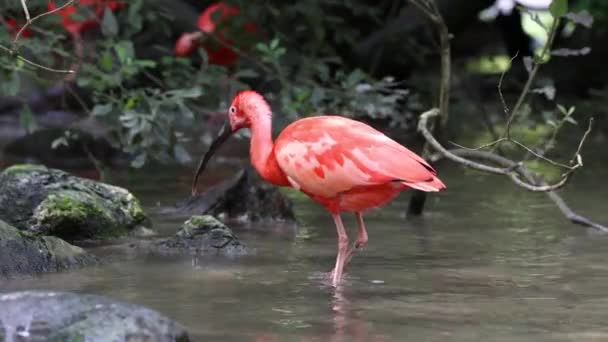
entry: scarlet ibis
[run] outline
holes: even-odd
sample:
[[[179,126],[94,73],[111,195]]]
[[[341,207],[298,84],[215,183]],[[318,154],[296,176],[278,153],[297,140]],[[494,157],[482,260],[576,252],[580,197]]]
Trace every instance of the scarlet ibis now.
[[[175,46],[175,54],[182,57],[189,56],[200,46],[204,48],[208,56],[209,63],[212,64],[227,66],[233,65],[238,59],[237,55],[230,47],[233,43],[232,38],[227,30],[221,29],[216,33],[217,26],[228,22],[231,18],[239,13],[239,8],[218,2],[210,5],[201,13],[197,21],[197,26],[199,30],[198,32],[183,33],[178,39]],[[221,42],[221,46],[212,47],[207,44],[202,44],[206,34],[214,34],[219,42]],[[244,33],[253,33],[257,30],[255,24],[251,23],[246,23],[243,28]],[[217,16],[217,21],[212,19]]]
[[[419,156],[375,129],[361,122],[338,116],[318,116],[301,119],[288,125],[273,142],[271,134],[272,114],[270,106],[259,93],[246,89],[235,96],[228,111],[228,119],[202,159],[193,180],[192,194],[196,195],[198,178],[217,149],[233,133],[244,128],[251,128],[250,158],[253,166],[264,180],[274,185],[291,187],[302,192],[327,209],[332,216],[338,233],[338,249],[335,267],[331,273],[332,285],[337,286],[341,279],[344,267],[349,261],[353,252],[367,244],[368,236],[362,216],[364,211],[383,205],[394,198],[400,191],[411,188],[429,192],[439,191],[445,187],[433,168]],[[348,250],[348,237],[340,216],[340,212],[351,212],[355,214],[358,227],[358,237],[353,247]]]

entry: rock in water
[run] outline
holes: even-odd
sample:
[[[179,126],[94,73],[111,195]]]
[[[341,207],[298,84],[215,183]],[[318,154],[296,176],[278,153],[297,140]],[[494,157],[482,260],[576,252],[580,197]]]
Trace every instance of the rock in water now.
[[[277,187],[260,181],[256,176],[252,176],[250,170],[245,169],[238,172],[234,177],[211,188],[197,196],[189,198],[179,203],[175,207],[164,209],[162,212],[194,215],[207,214],[228,219],[237,219],[243,221],[273,220],[296,221],[291,201],[281,193]]]
[[[57,236],[70,241],[82,239],[101,239],[125,235],[136,227],[147,222],[146,216],[138,200],[129,192],[122,188],[87,179],[76,177],[60,170],[50,169],[43,166],[25,164],[10,167],[0,174],[0,218],[22,230],[29,230],[40,234]]]
[[[186,342],[190,340],[188,334],[182,326],[157,312],[140,306],[122,303],[101,296],[56,292],[27,291],[14,293],[0,294],[0,341],[87,341],[91,342],[120,341],[173,341]]]
[[[211,252],[226,255],[241,255],[247,252],[245,247],[228,227],[212,216],[208,215],[202,216],[194,216],[185,222],[180,231],[178,231],[174,237],[158,242],[156,247],[162,252],[169,253],[187,251],[196,255],[203,255]]]
[[[72,245],[58,238],[45,236],[38,236],[26,231],[21,231],[0,220],[0,276],[9,276],[17,274],[34,274],[53,271],[58,271],[69,268],[97,262],[96,258],[90,255],[80,248]]]

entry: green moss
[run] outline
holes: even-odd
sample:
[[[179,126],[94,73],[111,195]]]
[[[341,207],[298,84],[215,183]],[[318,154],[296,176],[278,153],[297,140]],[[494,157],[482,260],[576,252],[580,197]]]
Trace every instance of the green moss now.
[[[177,234],[178,236],[185,237],[192,237],[198,233],[205,232],[215,229],[228,230],[228,228],[220,221],[214,217],[210,215],[197,215],[193,216],[184,223],[181,230]]]
[[[83,221],[88,217],[94,217],[100,214],[101,210],[89,202],[76,201],[67,193],[50,194],[39,206],[47,210],[50,216],[51,217],[56,216],[62,219],[69,219],[73,221]]]
[[[34,216],[36,223],[45,225],[51,230],[48,233],[69,239],[73,235],[83,234],[85,238],[95,237],[101,239],[107,239],[121,236],[126,233],[126,228],[115,220],[107,208],[94,197],[89,194],[70,190],[63,191],[50,195],[35,209]]]
[[[134,223],[139,224],[137,223],[142,223],[147,220],[147,217],[138,199],[133,196],[129,194],[129,202],[127,206],[127,211],[129,216],[133,219]]]
[[[29,164],[17,164],[19,165],[14,165],[8,168],[3,171],[3,174],[7,176],[14,176],[20,173],[26,173],[34,171],[45,171],[49,170],[44,166],[43,165]]]
[[[10,223],[22,230],[28,230],[39,235],[55,235],[70,241],[81,239],[106,239],[125,235],[137,226],[147,225],[148,220],[139,201],[127,189],[73,176],[60,170],[50,169],[36,165],[23,164],[11,167],[0,175],[0,216],[10,218]]]

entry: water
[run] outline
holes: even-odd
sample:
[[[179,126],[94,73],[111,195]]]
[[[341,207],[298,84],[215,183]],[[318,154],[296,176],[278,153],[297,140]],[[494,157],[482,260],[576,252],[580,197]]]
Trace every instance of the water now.
[[[342,287],[336,291],[326,285],[325,273],[333,267],[336,250],[336,233],[329,215],[305,198],[297,198],[295,207],[302,225],[297,232],[280,226],[235,227],[239,237],[256,251],[255,255],[233,259],[209,257],[194,261],[188,257],[161,258],[139,254],[124,246],[100,246],[92,250],[109,261],[100,266],[56,274],[0,282],[0,290],[49,289],[99,294],[156,309],[186,326],[195,340],[264,341],[539,341],[595,341],[608,339],[605,319],[608,315],[608,238],[567,223],[543,194],[531,194],[515,188],[500,178],[469,173],[446,165],[439,173],[449,187],[448,191],[431,197],[426,215],[421,219],[404,219],[402,214],[409,196],[406,192],[387,207],[369,214],[366,218],[370,239],[369,246],[352,260]],[[185,218],[169,218],[156,214],[157,209],[189,194],[190,170],[172,171],[144,172],[133,177],[122,176],[116,180],[133,190],[143,201],[162,235],[172,235]],[[563,195],[573,207],[601,222],[608,223],[606,172],[599,163],[583,169]],[[344,217],[352,239],[357,235],[353,217]]]

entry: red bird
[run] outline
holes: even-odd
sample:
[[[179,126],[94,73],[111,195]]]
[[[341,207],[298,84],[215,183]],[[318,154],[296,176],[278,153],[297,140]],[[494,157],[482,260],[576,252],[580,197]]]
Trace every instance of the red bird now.
[[[271,133],[272,113],[268,104],[260,94],[246,90],[236,95],[229,108],[228,116],[229,120],[202,159],[194,177],[192,191],[195,196],[198,177],[217,148],[233,133],[243,128],[251,129],[250,159],[253,166],[265,181],[280,186],[289,186],[302,192],[327,209],[332,215],[338,234],[338,250],[335,267],[331,274],[333,286],[338,286],[344,267],[349,261],[355,249],[361,248],[369,241],[362,216],[363,211],[383,205],[394,198],[400,191],[411,188],[429,192],[439,191],[445,187],[433,168],[419,156],[375,129],[363,123],[339,116],[320,116],[301,119],[288,125],[273,143]],[[358,225],[358,236],[354,246],[348,251],[348,238],[340,216],[341,211],[355,213]]]
[[[221,2],[210,4],[201,14],[197,21],[197,26],[200,31],[182,34],[178,39],[175,46],[175,54],[182,57],[189,56],[200,46],[204,48],[208,56],[210,64],[229,66],[234,64],[238,58],[237,54],[229,47],[234,43],[225,30],[216,33],[216,27],[226,22],[239,13],[239,9],[235,7],[227,5]],[[221,44],[214,44],[220,46],[210,46],[207,44],[202,44],[204,39],[204,34],[214,34]],[[244,25],[244,31],[247,33],[252,33],[256,31],[255,24],[249,23]],[[217,23],[212,19],[217,16]]]

